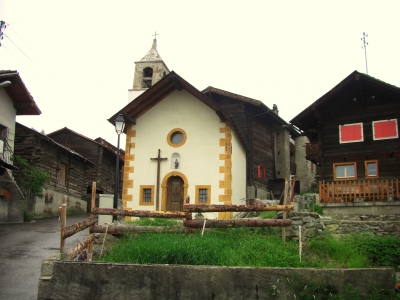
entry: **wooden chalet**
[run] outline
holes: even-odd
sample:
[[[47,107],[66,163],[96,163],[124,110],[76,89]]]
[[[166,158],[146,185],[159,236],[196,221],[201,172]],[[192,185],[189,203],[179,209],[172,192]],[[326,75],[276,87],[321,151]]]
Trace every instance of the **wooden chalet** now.
[[[101,138],[94,140],[80,134],[66,127],[46,135],[62,145],[71,149],[94,163],[95,167],[87,170],[84,178],[86,193],[84,199],[89,200],[91,196],[92,183],[96,181],[96,194],[114,194],[116,157],[116,147]],[[120,163],[119,161],[120,173],[123,168],[125,152],[120,148]],[[122,176],[119,176],[121,182],[119,186],[122,187]],[[121,193],[121,187],[119,193]]]
[[[86,212],[87,202],[81,199],[86,198],[87,188],[85,180],[85,173],[96,166],[86,158],[74,151],[56,142],[49,137],[35,130],[18,123],[16,123],[16,131],[14,149],[15,155],[25,159],[32,165],[41,169],[50,175],[50,183],[46,186],[44,199],[36,199],[35,203],[34,212],[37,216],[42,216],[59,215],[59,209],[64,195],[68,195],[68,213],[82,213]],[[21,184],[22,179],[18,170],[13,172],[16,182]]]
[[[229,114],[244,142],[246,148],[247,162],[247,177],[248,197],[262,197],[271,198],[269,194],[265,195],[265,191],[273,191],[274,197],[280,197],[284,188],[284,179],[296,174],[295,147],[295,142],[293,138],[299,137],[299,132],[289,126],[288,123],[279,117],[276,104],[272,109],[268,108],[263,102],[219,89],[213,87],[209,87],[202,91],[202,92],[215,102]],[[296,192],[300,192],[299,178],[297,178]],[[254,194],[250,193],[251,187],[254,188]]]
[[[306,158],[317,165],[317,176],[319,180],[320,194],[320,201],[325,202],[392,201],[400,199],[400,153],[399,126],[398,121],[400,117],[400,88],[389,84],[365,74],[355,71],[324,95],[291,120],[291,124],[295,125],[309,138],[310,142],[306,148]]]

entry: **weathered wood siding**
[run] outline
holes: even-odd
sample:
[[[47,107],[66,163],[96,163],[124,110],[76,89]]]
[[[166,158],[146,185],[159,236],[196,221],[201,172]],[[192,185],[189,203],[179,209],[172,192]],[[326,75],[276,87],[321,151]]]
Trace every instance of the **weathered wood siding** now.
[[[253,105],[225,96],[213,94],[211,98],[226,111],[231,114],[248,148],[247,155],[247,185],[254,186],[267,190],[268,188],[268,181],[275,179],[274,141],[273,120],[269,119],[267,114],[259,115],[262,109],[258,109]],[[258,178],[258,166],[264,167],[266,171],[265,179]]]
[[[89,168],[83,159],[79,158],[64,148],[60,147],[45,136],[40,136],[31,130],[17,124],[16,127],[16,135],[14,153],[30,162],[34,166],[39,168],[50,175],[50,180],[49,187],[54,190],[63,194],[70,195],[82,199],[82,197],[86,192],[86,188],[84,182],[85,169]],[[59,171],[61,162],[67,166],[66,172],[65,185],[58,182]],[[17,170],[14,174],[17,183],[21,178]]]
[[[92,162],[96,165],[94,168],[86,170],[85,179],[87,189],[90,189],[94,180],[96,183],[96,188],[98,193],[110,194],[114,194],[115,176],[116,154],[110,149],[93,140],[87,138],[77,134],[67,129],[63,129],[48,135],[61,144],[77,152]],[[120,182],[119,186],[121,195],[122,187],[122,176],[119,176]],[[119,164],[120,170],[120,174],[124,164],[121,159]],[[92,194],[87,194],[85,200],[89,200]]]
[[[319,119],[321,124],[319,128],[321,142],[319,156],[321,164],[321,178],[328,181],[333,179],[333,163],[350,162],[357,162],[357,169],[358,179],[365,179],[365,171],[364,162],[367,160],[378,160],[379,179],[391,179],[400,177],[400,139],[373,140],[373,135],[372,122],[380,120],[397,119],[399,127],[400,115],[400,99],[397,99],[389,94],[373,92],[368,94],[365,90],[364,95],[356,96],[351,99],[345,96],[339,99],[330,107],[321,114]],[[339,125],[350,124],[353,123],[362,123],[363,127],[364,141],[340,144],[339,139]]]

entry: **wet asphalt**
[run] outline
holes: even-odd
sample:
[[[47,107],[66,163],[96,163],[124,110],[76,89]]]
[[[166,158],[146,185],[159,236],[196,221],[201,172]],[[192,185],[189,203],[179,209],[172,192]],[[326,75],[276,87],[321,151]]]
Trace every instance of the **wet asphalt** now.
[[[56,216],[51,218],[37,219],[30,223],[14,223],[10,224],[0,223],[0,300],[10,300],[12,299],[25,300],[37,299],[37,290],[42,260],[55,253],[59,253],[60,245],[60,222]],[[84,240],[88,235],[88,228],[66,240],[66,251],[68,251]],[[89,214],[67,216],[67,225],[70,225],[89,217]]]

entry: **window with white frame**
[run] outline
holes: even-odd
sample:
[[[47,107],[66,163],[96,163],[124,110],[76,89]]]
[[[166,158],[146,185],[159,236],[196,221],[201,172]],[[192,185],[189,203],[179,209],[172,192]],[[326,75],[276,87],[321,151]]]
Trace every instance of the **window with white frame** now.
[[[342,143],[362,142],[364,140],[363,131],[363,124],[361,123],[355,123],[351,124],[339,125],[339,142]]]
[[[378,161],[376,160],[367,160],[369,161],[365,161],[365,177],[370,178],[374,178],[378,177]]]
[[[374,121],[372,122],[373,132],[373,139],[376,140],[389,139],[398,138],[398,130],[397,119],[388,119],[390,120],[386,120]]]
[[[357,179],[357,174],[356,163],[354,162],[351,162],[347,163],[334,163],[333,165],[334,179],[337,180],[347,180],[351,179],[352,180]]]

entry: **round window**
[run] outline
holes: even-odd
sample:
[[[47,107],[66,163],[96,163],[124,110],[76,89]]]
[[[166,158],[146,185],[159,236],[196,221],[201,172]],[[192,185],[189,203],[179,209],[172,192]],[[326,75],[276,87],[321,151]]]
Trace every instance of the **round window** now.
[[[175,132],[171,135],[170,140],[171,138],[171,143],[176,145],[181,143],[182,142],[184,137],[182,133],[180,132]]]
[[[184,130],[179,128],[175,128],[168,133],[167,140],[168,144],[173,147],[179,147],[185,144],[187,138],[186,133]]]

